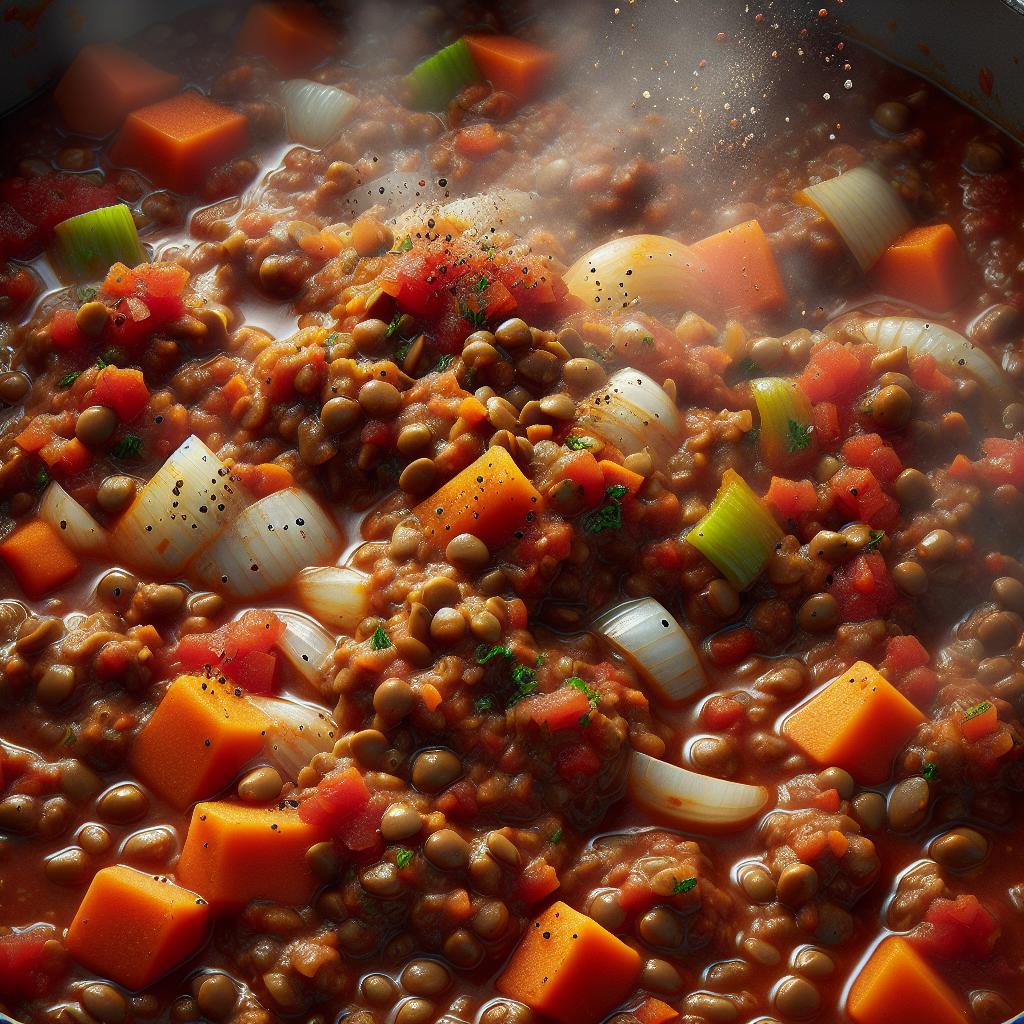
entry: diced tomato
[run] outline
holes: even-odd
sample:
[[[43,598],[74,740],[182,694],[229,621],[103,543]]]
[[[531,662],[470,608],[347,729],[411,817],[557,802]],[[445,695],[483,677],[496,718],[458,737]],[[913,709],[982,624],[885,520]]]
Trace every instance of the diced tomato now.
[[[981,446],[984,458],[974,464],[974,468],[980,476],[994,485],[1009,484],[1016,486],[1024,486],[1024,441],[1017,439],[1008,439],[993,437],[984,439]]]
[[[859,556],[836,569],[829,591],[838,603],[842,620],[851,622],[861,621],[885,615],[895,603],[898,595],[884,559],[878,551],[870,551]]]
[[[393,796],[386,791],[373,794],[365,806],[361,809],[348,821],[340,825],[334,831],[335,838],[340,841],[345,849],[357,853],[364,853],[376,849],[381,843],[379,832],[380,823],[387,808],[393,801]]]
[[[36,998],[45,994],[63,971],[63,960],[50,954],[46,947],[47,942],[57,937],[52,925],[38,924],[28,928],[14,930],[0,937],[0,998],[7,1000]]]
[[[851,466],[870,469],[876,478],[883,483],[891,482],[902,472],[903,466],[896,452],[876,433],[854,435],[843,442],[842,455]]]
[[[998,921],[973,894],[963,894],[954,899],[938,898],[933,901],[921,923],[907,937],[924,954],[930,957],[947,960],[982,960],[992,952],[1001,931]]]
[[[745,713],[745,706],[734,698],[719,694],[713,696],[706,701],[701,710],[700,715],[703,725],[711,731],[724,731],[732,726],[742,719]]]
[[[841,803],[841,799],[838,790],[834,788],[831,788],[815,794],[811,797],[810,802],[814,807],[831,814],[838,813]]]
[[[85,346],[87,342],[85,335],[78,329],[75,311],[67,309],[59,309],[54,314],[50,326],[50,332],[52,343],[57,350],[70,351],[79,350]]]
[[[870,376],[870,364],[871,352],[867,346],[847,347],[837,342],[828,342],[813,354],[799,381],[800,386],[811,402],[833,401],[850,397],[865,387]]]
[[[113,409],[123,423],[133,422],[149,405],[150,393],[144,381],[142,370],[124,369],[113,366],[107,366],[101,371],[96,380],[92,398],[94,404],[103,405]]]
[[[455,136],[454,145],[456,152],[469,159],[478,160],[485,158],[503,146],[503,138],[491,122],[483,122],[460,129]]]
[[[765,498],[766,502],[776,510],[782,518],[793,519],[805,513],[813,512],[817,507],[817,497],[814,485],[810,480],[794,480],[773,476]]]
[[[911,361],[909,369],[911,378],[916,385],[922,389],[945,394],[951,393],[954,384],[951,379],[939,370],[936,359],[930,353],[914,357]]]
[[[560,884],[557,872],[553,867],[541,858],[537,857],[528,864],[520,877],[518,884],[518,895],[526,904],[535,904],[556,890]]]
[[[593,454],[587,451],[579,451],[565,457],[560,462],[560,474],[562,478],[568,480],[576,487],[585,506],[592,507],[601,503],[605,496],[605,480],[604,473]]]
[[[930,659],[926,649],[917,637],[913,635],[901,635],[890,637],[886,642],[885,667],[897,675],[927,664]]]
[[[739,663],[753,651],[756,644],[756,636],[752,630],[746,627],[741,627],[721,632],[711,638],[708,642],[710,656],[715,665],[722,667],[728,667]]]
[[[583,728],[581,720],[590,711],[590,702],[584,692],[573,687],[564,686],[557,690],[528,699],[524,704],[524,709],[528,714],[529,718],[539,726],[546,727],[552,732]]]
[[[909,670],[901,679],[897,680],[894,684],[898,690],[919,708],[926,708],[933,702],[938,686],[938,676],[933,670],[924,666]]]
[[[230,678],[249,693],[272,693],[274,689],[274,677],[277,659],[274,654],[256,650],[252,650],[235,658],[230,669]]]
[[[274,647],[284,634],[286,627],[285,622],[272,612],[264,610],[248,610],[238,619],[228,624],[226,628],[225,656],[230,659],[249,651],[267,652]]]
[[[960,731],[963,737],[970,742],[979,740],[993,733],[999,728],[998,715],[995,705],[989,701],[985,701],[963,713],[958,719]]]
[[[69,477],[85,471],[92,464],[92,454],[86,446],[76,438],[67,439],[59,436],[55,436],[39,450],[40,457],[46,462],[50,469]]]
[[[24,429],[15,438],[17,444],[23,451],[30,452],[39,451],[53,439],[55,432],[52,423],[53,418],[43,414],[34,417]]]
[[[899,505],[895,500],[883,492],[878,480],[870,469],[862,469],[848,466],[841,469],[830,478],[829,485],[839,505],[852,520],[861,520],[877,528],[886,529],[894,525],[899,518]]]
[[[841,429],[837,406],[831,402],[819,402],[813,406],[812,411],[815,438],[820,449],[827,450],[833,449],[840,437]]]
[[[330,834],[335,834],[345,825],[354,819],[368,804],[371,795],[363,778],[354,766],[334,770],[322,778],[313,791],[299,803],[298,813],[302,821],[319,828]]]
[[[555,755],[555,764],[560,775],[565,779],[569,780],[581,775],[590,776],[597,774],[601,765],[600,759],[595,751],[589,746],[583,743],[576,743],[559,749]]]
[[[0,261],[5,261],[10,258],[26,259],[34,255],[42,246],[39,229],[25,218],[7,202],[0,202]]]

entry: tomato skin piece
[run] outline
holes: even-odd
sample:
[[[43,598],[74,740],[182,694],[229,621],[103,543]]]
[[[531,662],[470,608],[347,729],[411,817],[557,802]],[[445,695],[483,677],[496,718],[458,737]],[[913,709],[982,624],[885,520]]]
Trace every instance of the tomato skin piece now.
[[[247,692],[265,694],[274,693],[274,681],[277,659],[274,654],[256,650],[251,650],[235,659],[226,673],[230,678]]]
[[[799,381],[799,385],[812,403],[848,398],[865,387],[870,377],[870,354],[865,346],[848,348],[837,342],[828,342],[813,354]]]
[[[79,330],[75,311],[67,309],[60,309],[54,313],[50,326],[50,334],[54,347],[62,351],[75,351],[80,350],[86,345],[86,339],[83,333]]]
[[[102,370],[97,378],[92,397],[93,404],[103,405],[113,409],[122,423],[129,423],[139,417],[149,404],[150,394],[140,370],[119,368],[114,366],[107,366]]]
[[[59,960],[55,961],[46,948],[46,943],[57,936],[52,926],[40,923],[27,928],[14,930],[0,937],[0,999],[13,1000],[41,997],[50,989],[63,969]]]
[[[591,507],[601,504],[605,495],[605,476],[594,455],[586,451],[580,451],[567,458],[562,468],[563,478],[569,480],[580,489],[584,505]]]
[[[355,819],[366,807],[370,799],[370,793],[361,775],[354,766],[335,770],[322,778],[312,793],[300,802],[298,812],[300,820],[335,835],[342,827]]]
[[[925,915],[924,920],[907,937],[921,953],[934,959],[955,960],[961,959],[974,960],[984,959],[990,954],[1001,931],[997,920],[973,894],[962,894],[953,900],[941,897],[934,900]]]
[[[570,780],[579,775],[590,776],[597,774],[601,765],[600,759],[591,747],[583,743],[576,743],[558,750],[555,755],[555,761],[558,772],[565,780]]]
[[[711,697],[706,701],[700,712],[701,721],[705,727],[712,731],[718,732],[725,731],[742,719],[745,714],[745,707],[736,699],[719,694]]]
[[[586,695],[580,690],[573,687],[565,686],[557,690],[531,698],[524,702],[523,706],[529,718],[539,726],[547,728],[552,732],[583,728],[581,720],[590,711],[590,703]]]
[[[925,665],[929,662],[930,658],[926,649],[917,637],[913,635],[901,635],[888,638],[886,646],[885,665],[893,673],[900,674]],[[889,673],[883,670],[883,674],[888,677]]]
[[[898,595],[884,559],[878,551],[870,551],[862,554],[835,570],[829,592],[837,600],[842,618],[848,622],[863,621],[885,615],[895,603]]]
[[[809,480],[792,480],[773,476],[764,500],[771,506],[785,519],[794,519],[801,515],[815,511],[817,507],[817,494],[813,483]]]

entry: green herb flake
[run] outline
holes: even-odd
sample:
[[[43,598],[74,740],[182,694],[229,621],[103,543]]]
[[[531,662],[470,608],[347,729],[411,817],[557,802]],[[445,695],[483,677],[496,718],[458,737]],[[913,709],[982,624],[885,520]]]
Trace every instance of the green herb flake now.
[[[413,246],[413,241],[410,235],[406,235],[399,244],[398,249],[403,252],[408,252],[412,250]]]
[[[576,451],[590,449],[593,445],[593,439],[578,435],[574,435],[570,434],[565,438],[564,445],[571,450]]]
[[[77,733],[75,727],[69,723],[66,727],[60,742],[60,746],[65,747],[73,746],[77,738]]]
[[[964,721],[970,720],[986,713],[993,705],[987,700],[979,703],[967,709],[964,715]]]
[[[82,286],[77,289],[77,301],[82,304],[92,301],[97,297],[97,290],[95,287],[87,286]]]
[[[481,276],[475,285],[475,290],[477,294],[482,294],[487,288],[489,283],[486,276]]]
[[[590,688],[582,678],[574,676],[565,680],[565,685],[578,690],[586,696],[590,704],[590,708],[588,712],[580,716],[579,723],[582,728],[586,728],[589,726],[593,712],[597,710],[599,706],[602,694]]]
[[[642,345],[649,347],[654,347],[655,343],[655,339],[650,335],[645,335],[642,339]]]
[[[483,308],[472,309],[467,303],[460,299],[458,305],[460,317],[466,320],[474,330],[481,330],[486,326],[487,318],[486,312]],[[486,283],[486,279],[482,278]]]
[[[672,894],[675,895],[686,893],[696,888],[698,881],[697,877],[692,876],[681,880],[674,880],[674,884],[672,890]]]
[[[603,506],[584,515],[582,521],[585,532],[598,533],[613,529],[619,529],[622,525],[622,513],[621,500],[628,492],[628,488],[620,483],[606,488],[607,501]]]
[[[395,858],[395,862],[398,868],[405,868],[412,860],[414,856],[414,852],[410,849],[403,847],[396,849]]]
[[[496,644],[492,645],[481,644],[476,648],[475,660],[478,665],[484,665],[495,658],[500,656],[507,658],[512,658],[512,651],[510,647]]]
[[[49,484],[51,477],[46,469],[40,469],[40,470],[36,477],[35,484],[37,489],[42,490]]]
[[[378,626],[370,638],[370,646],[372,650],[377,651],[385,650],[392,647],[392,642],[387,632],[382,626]]]
[[[474,709],[478,714],[482,714],[493,709],[494,705],[494,698],[488,695],[476,699],[474,702]]]
[[[68,389],[73,385],[80,375],[80,371],[71,371],[60,378],[56,383],[56,387],[60,389]]]
[[[397,363],[402,363],[408,355],[412,346],[412,340],[408,341],[405,341],[396,347],[394,354],[394,361]]]
[[[397,333],[402,314],[396,311],[390,322],[385,333],[385,338],[390,339]]]
[[[866,551],[872,551],[877,549],[885,536],[885,532],[882,530],[872,530],[870,534],[870,538],[864,549]]]
[[[446,371],[451,367],[454,362],[456,357],[452,354],[447,354],[441,356],[434,368],[435,372],[441,373]]]
[[[143,446],[143,442],[141,438],[134,434],[126,434],[114,447],[110,453],[113,457],[124,460],[137,458],[141,453]]]
[[[926,781],[934,781],[938,775],[938,766],[930,761],[924,764],[921,774]]]
[[[549,843],[553,845],[558,845],[563,838],[563,828],[557,828],[548,839]]]
[[[813,429],[813,425],[800,423],[790,418],[787,424],[787,447],[790,454],[806,449],[810,446]]]
[[[761,375],[763,372],[759,366],[751,357],[747,356],[739,364],[739,368],[741,372],[745,377],[752,378]]]
[[[331,331],[326,337],[323,344],[328,361],[330,361],[331,355],[331,351],[339,336],[338,332]]]
[[[535,692],[539,683],[534,670],[517,662],[510,673],[516,688],[514,693],[508,702],[507,707],[510,708]]]

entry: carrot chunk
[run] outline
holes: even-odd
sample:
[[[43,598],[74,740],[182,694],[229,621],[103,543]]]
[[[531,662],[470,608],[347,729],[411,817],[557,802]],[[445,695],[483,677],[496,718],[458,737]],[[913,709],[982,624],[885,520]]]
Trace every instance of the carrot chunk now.
[[[326,837],[322,831],[302,821],[294,810],[265,809],[224,802],[199,803],[194,810],[176,871],[179,882],[201,893],[215,912],[237,910],[253,899],[265,899],[288,905],[300,906],[308,903],[318,883],[306,860],[307,848]]]
[[[310,70],[331,54],[335,48],[335,37],[332,27],[316,9],[304,3],[256,3],[249,10],[240,31],[238,46],[240,52],[264,55],[283,75],[294,77]]]
[[[180,78],[155,66],[136,54],[116,44],[97,43],[85,46],[78,54],[55,89],[54,98],[67,126],[74,131],[92,135],[106,135],[119,127],[129,113],[138,108],[170,96],[179,89]]]
[[[782,732],[819,765],[837,765],[850,772],[859,783],[879,784],[890,776],[893,759],[918,725],[925,720],[923,714],[873,667],[865,662],[857,662],[847,671],[833,680],[784,721]]]
[[[173,806],[182,809],[197,800],[210,797],[229,784],[242,767],[262,749],[269,722],[267,716],[242,696],[237,696],[232,686],[203,676],[183,675],[173,682],[150,719],[136,738],[131,757],[134,768],[140,777]]]
[[[670,1024],[680,1019],[680,1012],[664,1002],[654,997],[648,997],[632,1013],[641,1024]]]
[[[757,220],[750,220],[696,242],[691,248],[706,265],[707,280],[727,309],[752,313],[774,311],[783,306],[787,300],[786,289],[765,233]]]
[[[949,310],[960,300],[969,281],[967,260],[957,235],[948,223],[915,227],[900,237],[882,254],[873,271],[876,287],[884,294],[936,312]]]
[[[453,537],[461,533],[472,533],[489,545],[497,546],[508,541],[516,530],[523,529],[533,515],[543,508],[542,498],[505,449],[496,445],[460,472],[414,510],[426,529],[428,539],[441,548]]]
[[[525,1003],[538,1012],[562,1024],[596,1024],[627,996],[635,985],[641,966],[639,954],[597,923],[562,902],[556,902],[533,922],[496,984],[497,992]]]
[[[636,495],[645,482],[645,478],[641,475],[630,470],[621,464],[608,460],[600,460],[598,464],[604,476],[604,482],[606,486],[614,486],[618,485],[625,486],[629,495]]]
[[[68,931],[66,945],[73,957],[96,974],[114,981],[133,991],[147,987],[191,955],[203,941],[210,910],[203,898],[163,877],[148,874],[120,865],[102,869],[93,878]]]
[[[111,159],[115,164],[137,168],[157,185],[180,192],[191,192],[199,188],[210,170],[234,156],[246,146],[248,139],[248,123],[244,115],[214,102],[195,92],[185,92],[179,95],[137,110],[129,115],[111,151]]]
[[[7,564],[24,593],[35,600],[67,582],[79,572],[80,565],[76,556],[52,527],[42,520],[32,520],[13,531],[0,545],[0,555]]]
[[[555,53],[516,37],[501,35],[470,35],[465,37],[473,61],[483,77],[489,80],[495,89],[508,92],[525,101],[531,99],[543,85],[555,62]]]
[[[854,1024],[891,1024],[896,1019],[902,1024],[965,1024],[968,1014],[957,996],[946,983],[920,956],[904,938],[895,936],[882,941],[855,979],[849,995],[847,1011]]]

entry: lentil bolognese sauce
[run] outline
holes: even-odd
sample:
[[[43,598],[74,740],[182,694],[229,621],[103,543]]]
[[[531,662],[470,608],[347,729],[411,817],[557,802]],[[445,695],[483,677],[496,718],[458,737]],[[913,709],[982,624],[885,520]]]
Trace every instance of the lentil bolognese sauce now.
[[[1024,877],[1020,809],[1024,632],[1021,155],[1013,144],[919,80],[878,65],[877,94],[842,96],[843,132],[820,103],[721,199],[704,199],[671,120],[655,112],[613,125],[591,117],[564,70],[586,56],[579,41],[469,5],[454,17],[426,7],[361,38],[315,7],[273,3],[203,12],[79,54],[54,91],[9,120],[0,203],[4,332],[0,641],[0,1008],[21,1022],[217,1021],[376,1024],[642,1024],[813,1021],[997,1024],[1024,1006]]]

